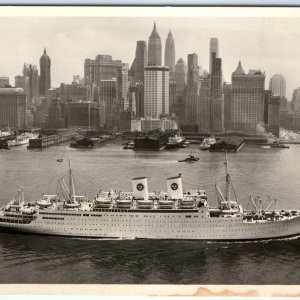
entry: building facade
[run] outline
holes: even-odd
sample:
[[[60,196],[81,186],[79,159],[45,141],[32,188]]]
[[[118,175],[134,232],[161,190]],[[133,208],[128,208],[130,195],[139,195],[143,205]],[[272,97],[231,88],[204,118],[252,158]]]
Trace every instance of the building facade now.
[[[211,100],[211,79],[210,74],[205,74],[202,79],[200,92],[199,97],[197,112],[198,121],[197,121],[199,133],[208,134],[212,133],[211,132],[211,120],[210,122],[211,114],[210,110]]]
[[[218,58],[219,56],[219,43],[217,38],[212,38],[210,39],[209,56],[209,73],[212,73],[213,58],[213,54],[215,58]]]
[[[169,32],[166,40],[165,47],[165,54],[164,58],[165,66],[169,67],[169,75],[171,80],[174,80],[175,78],[175,42],[172,34],[170,30]]]
[[[10,87],[9,86],[9,77],[0,77],[0,88]]]
[[[26,64],[25,62],[23,69],[24,87],[24,89],[26,96],[27,109],[31,107],[33,102],[33,98],[35,98],[39,96],[39,77],[38,68],[35,66],[31,64]]]
[[[198,129],[198,112],[197,112],[201,82],[200,75],[199,76],[198,55],[194,53],[188,55],[188,63],[187,82],[187,86],[185,98],[185,120],[184,124],[188,126],[197,127]]]
[[[280,96],[278,95],[276,96],[272,95],[272,91],[266,91],[265,94],[265,119],[266,131],[271,133],[277,137],[279,137],[280,131]]]
[[[222,60],[216,57],[216,55],[213,51],[212,56],[212,60],[211,83],[211,92],[210,115],[210,133],[222,133],[224,130],[224,97],[223,93],[222,70]]]
[[[147,66],[148,62],[148,56],[147,45],[146,41],[137,41],[135,56],[134,65],[134,69],[133,84],[134,84],[139,81],[142,82],[144,82],[144,67]]]
[[[129,90],[129,85],[128,76],[129,68],[127,64],[122,64],[122,66],[117,69],[116,78],[116,86],[117,84],[116,93],[116,108],[118,112],[122,112],[122,111],[126,110],[127,94]]]
[[[10,127],[18,129],[19,128],[24,128],[26,125],[26,96],[23,89],[19,88],[0,88],[0,128]]]
[[[47,54],[46,49],[44,49],[44,52],[40,59],[40,72],[39,91],[39,95],[42,96],[46,97],[49,89],[51,88],[51,62],[50,58]]]
[[[162,116],[169,114],[169,68],[160,66],[149,66],[144,69],[145,70],[144,79],[145,79],[144,86],[144,115],[154,118],[159,118]]]
[[[284,76],[280,74],[275,74],[270,78],[269,85],[269,89],[272,93],[275,96],[279,96],[283,98],[287,97],[286,96],[286,82]]]
[[[151,34],[149,38],[148,45],[148,66],[161,66],[162,64],[162,48],[161,39],[157,31],[156,27],[156,23],[154,21],[154,26]]]
[[[117,72],[123,65],[121,60],[113,60],[111,55],[97,55],[95,59],[94,60],[88,59],[85,60],[84,67],[84,73],[85,83],[89,85],[91,85],[95,84],[96,86],[100,86],[102,80],[111,80],[111,79],[116,77]]]
[[[186,86],[187,82],[186,74],[187,72],[187,68],[185,63],[183,59],[181,57],[177,62],[175,66],[175,79],[177,90],[178,93],[182,93]]]
[[[115,125],[116,121],[115,119],[116,115],[117,108],[116,105],[116,96],[117,84],[116,79],[111,79],[109,80],[102,80],[100,84],[100,89],[99,104],[98,102],[100,109],[100,125],[101,127],[106,126],[107,128],[111,128]]]
[[[237,68],[232,74],[232,88],[231,111],[231,119],[229,127],[229,130],[237,132],[241,132],[247,134],[260,134],[264,129],[264,114],[265,94],[264,90],[265,82],[265,74],[258,70],[250,70],[248,74],[245,73],[240,61]]]

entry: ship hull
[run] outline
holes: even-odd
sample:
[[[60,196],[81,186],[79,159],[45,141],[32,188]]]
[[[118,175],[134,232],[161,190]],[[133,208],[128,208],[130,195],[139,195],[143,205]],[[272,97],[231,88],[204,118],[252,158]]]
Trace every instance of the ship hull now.
[[[68,211],[57,213],[46,213],[38,214],[36,219],[28,224],[9,223],[0,221],[0,227],[2,231],[7,230],[35,234],[53,235],[74,237],[101,238],[151,239],[217,240],[221,241],[270,239],[287,237],[300,235],[300,216],[284,220],[269,222],[245,222],[240,218],[211,218],[205,217],[205,212],[200,213],[196,210],[186,211],[186,212],[175,210],[172,212],[136,210],[115,210],[114,211],[104,210],[100,212],[83,212],[85,213],[73,212],[72,216]]]

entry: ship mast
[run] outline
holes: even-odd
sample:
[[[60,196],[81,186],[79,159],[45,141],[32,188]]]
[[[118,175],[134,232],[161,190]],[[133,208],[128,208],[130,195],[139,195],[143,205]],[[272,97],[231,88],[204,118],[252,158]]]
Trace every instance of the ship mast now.
[[[72,200],[72,195],[75,200],[75,192],[74,179],[72,173],[71,165],[70,154],[69,155],[69,191],[70,195],[69,195],[71,202]]]
[[[226,182],[226,200],[229,206],[229,209],[231,209],[230,194],[230,188],[231,182],[230,175],[228,169],[228,168],[227,151],[225,151],[225,162],[226,178],[225,176]]]

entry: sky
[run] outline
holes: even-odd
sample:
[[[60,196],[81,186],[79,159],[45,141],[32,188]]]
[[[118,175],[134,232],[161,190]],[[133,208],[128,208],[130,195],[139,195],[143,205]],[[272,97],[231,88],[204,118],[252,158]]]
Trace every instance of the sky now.
[[[97,54],[108,54],[131,65],[135,56],[136,40],[143,40],[147,41],[152,30],[154,21],[156,21],[157,29],[162,41],[162,53],[164,54],[165,40],[170,29],[175,40],[176,61],[182,57],[186,62],[188,53],[197,53],[199,58],[199,64],[203,69],[208,70],[209,56],[209,41],[211,37],[217,37],[219,41],[219,55],[222,59],[223,75],[223,80],[231,83],[231,74],[236,68],[240,59],[245,72],[251,69],[260,69],[266,73],[266,89],[269,84],[269,78],[274,74],[282,74],[286,79],[288,100],[291,100],[293,90],[300,85],[300,17],[275,17],[242,17],[242,15],[233,17],[188,17],[184,16],[172,17],[155,16],[151,17],[59,17],[53,16],[47,17],[12,17],[0,16],[0,76],[10,76],[10,85],[14,85],[14,76],[21,74],[24,62],[39,66],[39,60],[45,46],[52,62],[51,70],[52,82],[52,87],[58,87],[62,82],[71,83],[74,74],[84,75],[84,59],[89,58],[94,59]]]

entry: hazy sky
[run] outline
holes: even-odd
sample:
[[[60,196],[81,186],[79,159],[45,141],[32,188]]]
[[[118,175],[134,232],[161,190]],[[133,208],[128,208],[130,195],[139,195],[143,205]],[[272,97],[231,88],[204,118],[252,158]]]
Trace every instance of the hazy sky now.
[[[59,86],[61,82],[71,83],[73,74],[83,75],[84,59],[89,58],[93,59],[98,54],[110,54],[116,59],[120,59],[124,62],[131,64],[134,58],[137,40],[148,40],[155,19],[162,42],[164,51],[165,40],[170,28],[175,39],[176,59],[183,58],[186,62],[188,53],[197,53],[199,57],[199,64],[204,69],[208,70],[209,48],[209,39],[216,36],[219,40],[219,54],[222,59],[224,81],[230,82],[232,73],[241,59],[245,72],[249,69],[260,69],[266,72],[266,88],[268,88],[270,76],[277,73],[284,75],[287,83],[287,96],[290,101],[293,89],[300,86],[300,18],[253,18],[195,17],[191,18],[183,17],[172,18],[164,17],[143,18],[135,17],[75,17],[0,17],[0,76],[10,76],[10,84],[14,85],[14,76],[22,73],[23,62],[31,63],[39,66],[39,60],[45,46],[52,62],[51,70],[53,87]]]

